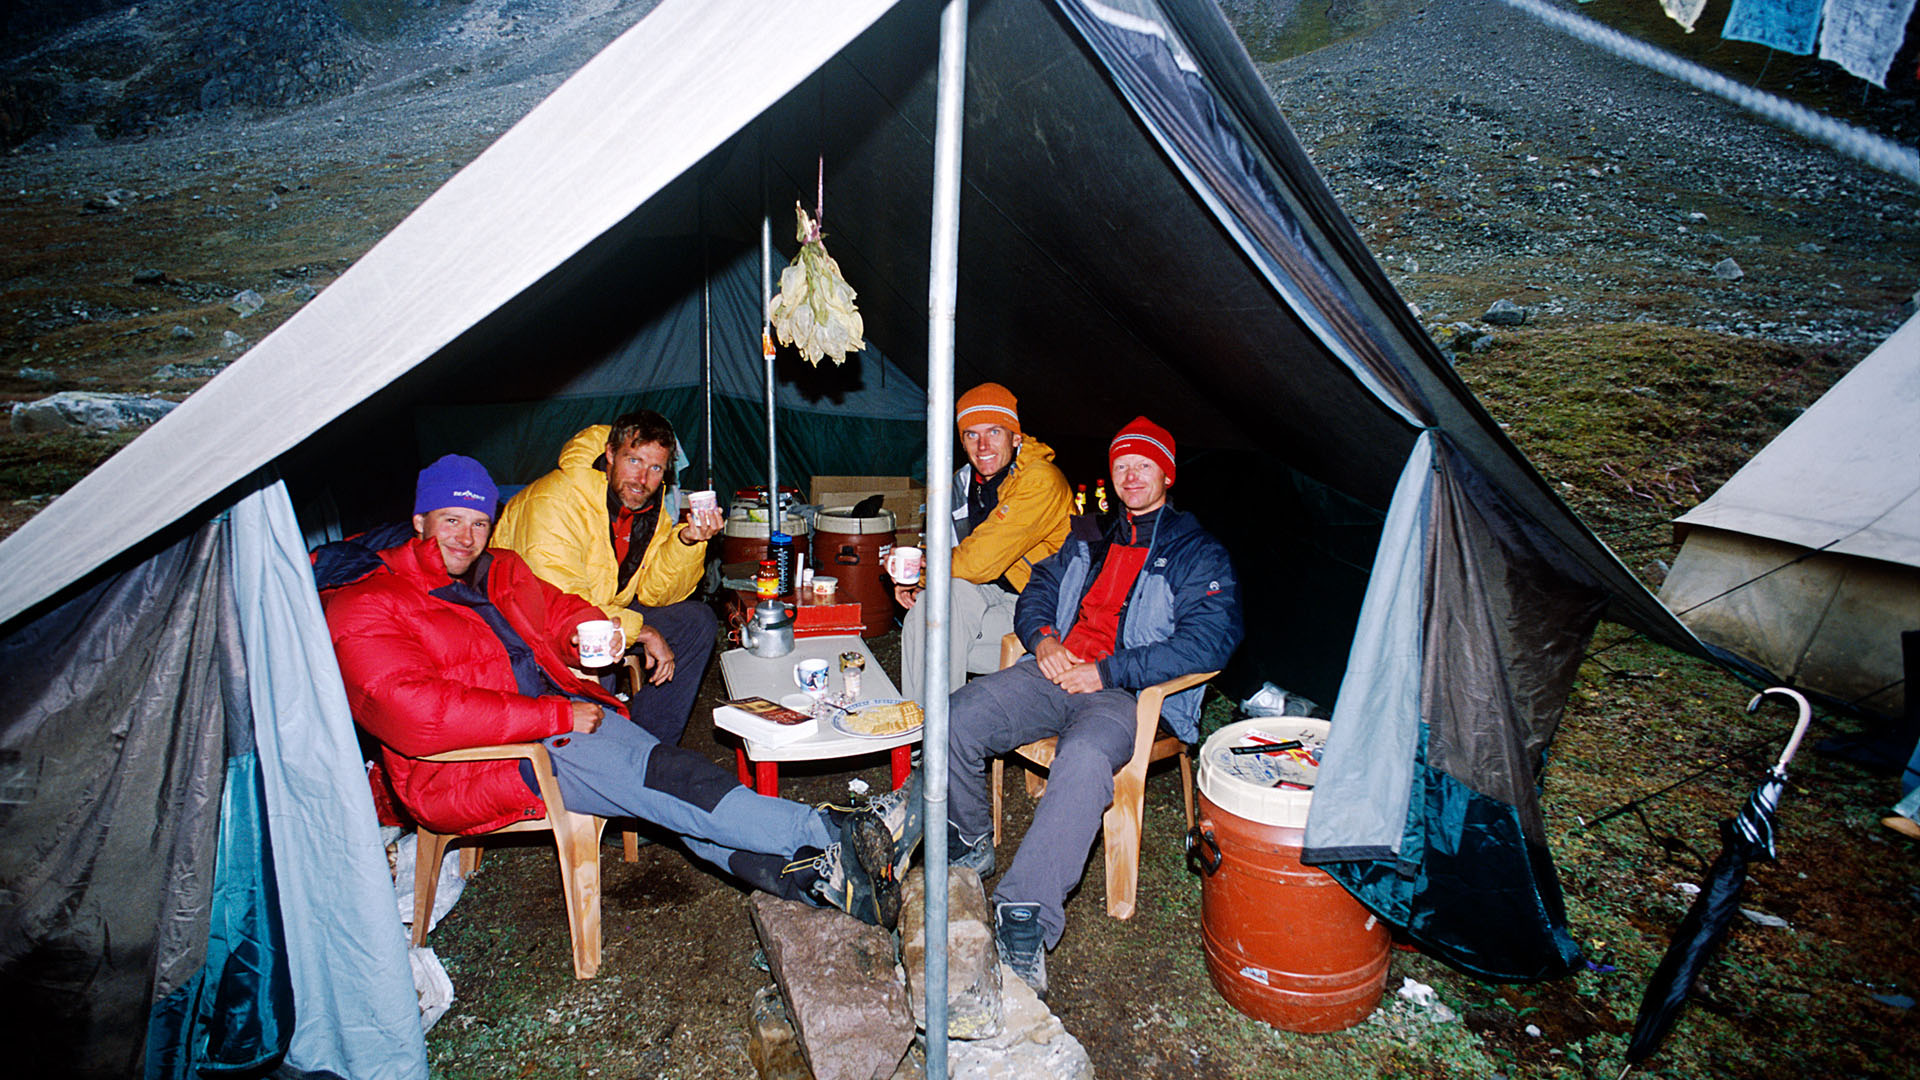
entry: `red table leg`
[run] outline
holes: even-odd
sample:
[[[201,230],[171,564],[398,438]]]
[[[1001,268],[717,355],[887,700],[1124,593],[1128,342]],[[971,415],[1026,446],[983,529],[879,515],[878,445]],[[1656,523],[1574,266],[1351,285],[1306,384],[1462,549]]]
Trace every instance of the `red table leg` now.
[[[754,778],[749,759],[743,747],[736,747],[736,761],[738,778],[742,786],[753,787]]]
[[[777,762],[763,761],[754,763],[755,775],[754,790],[760,794],[777,798],[779,785]]]
[[[897,790],[905,784],[911,773],[912,744],[895,747],[891,752],[891,789]]]

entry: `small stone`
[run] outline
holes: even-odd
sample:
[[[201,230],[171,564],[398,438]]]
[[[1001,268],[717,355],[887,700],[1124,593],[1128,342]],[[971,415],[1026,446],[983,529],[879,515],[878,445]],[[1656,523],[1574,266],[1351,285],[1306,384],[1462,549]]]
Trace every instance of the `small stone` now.
[[[264,299],[256,290],[248,289],[235,294],[229,301],[227,306],[242,318],[248,317],[260,310],[264,305]]]
[[[192,340],[196,338],[196,333],[190,328],[184,325],[174,325],[169,332],[171,338],[177,340]]]
[[[229,350],[238,349],[246,344],[247,339],[234,331],[228,330],[223,332],[222,339],[222,347]]]
[[[1744,272],[1734,259],[1728,256],[1712,267],[1712,275],[1719,279],[1728,281],[1737,280],[1745,276]]]
[[[1000,976],[1003,987],[1004,1031],[990,1039],[949,1041],[948,1075],[958,1080],[1042,1077],[1052,1080],[1092,1080],[1094,1074],[1088,1054],[1079,1042],[1048,1009],[1021,978],[1003,964]]]
[[[1527,1034],[1532,1037],[1538,1038],[1543,1035],[1543,1030],[1536,1025],[1529,1023],[1524,1029]]]
[[[1503,298],[1494,302],[1482,317],[1483,321],[1496,326],[1516,326],[1523,325],[1527,318],[1527,310],[1507,299]]]
[[[226,366],[216,361],[210,361],[205,363],[193,364],[183,364],[169,363],[155,369],[150,377],[156,381],[166,381],[184,379],[206,379],[215,375]]]
[[[57,382],[59,377],[52,371],[31,367],[21,367],[17,373],[17,377],[30,382],[43,383],[50,383]]]
[[[1756,924],[1772,928],[1789,928],[1790,924],[1786,919],[1742,906],[1739,910],[1742,915],[1750,921]]]
[[[1913,1008],[1916,1000],[1910,996],[1902,994],[1870,994],[1871,999],[1878,1003],[1902,1010],[1909,1010]]]
[[[1813,242],[1803,242],[1797,245],[1796,249],[1799,253],[1806,254],[1819,254],[1825,251],[1824,246]]]
[[[137,270],[133,273],[132,280],[134,284],[159,284],[167,281],[167,275],[164,270],[156,268],[143,268]]]
[[[296,302],[303,303],[310,301],[317,296],[317,290],[309,285],[303,283],[291,288],[290,294]]]

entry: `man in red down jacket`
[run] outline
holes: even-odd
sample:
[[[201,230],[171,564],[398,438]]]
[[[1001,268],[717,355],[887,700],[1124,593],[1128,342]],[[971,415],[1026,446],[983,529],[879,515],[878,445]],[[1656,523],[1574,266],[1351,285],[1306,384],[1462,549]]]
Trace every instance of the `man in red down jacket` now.
[[[316,562],[332,638],[354,718],[381,743],[382,762],[400,806],[435,831],[471,835],[546,813],[527,764],[516,760],[440,763],[419,758],[453,749],[538,740],[546,745],[563,799],[576,812],[644,820],[679,834],[690,852],[752,886],[784,898],[830,903],[870,922],[888,922],[898,906],[897,880],[920,837],[920,779],[852,814],[754,794],[708,758],[660,741],[628,718],[623,703],[568,670],[580,623],[606,618],[600,608],[543,582],[511,551],[487,548],[498,491],[479,461],[449,454],[417,477],[413,538],[376,552],[322,553]]]

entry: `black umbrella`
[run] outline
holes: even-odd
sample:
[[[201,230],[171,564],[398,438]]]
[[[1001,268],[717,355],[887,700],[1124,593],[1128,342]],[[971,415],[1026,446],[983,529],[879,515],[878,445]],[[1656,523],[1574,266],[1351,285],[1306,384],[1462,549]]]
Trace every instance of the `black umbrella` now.
[[[1621,1077],[1654,1052],[1673,1022],[1697,978],[1726,935],[1751,861],[1775,858],[1773,818],[1786,783],[1786,766],[1797,750],[1811,720],[1811,708],[1801,693],[1776,686],[1757,695],[1748,703],[1747,712],[1756,712],[1767,694],[1780,694],[1797,702],[1799,713],[1797,725],[1781,757],[1735,818],[1721,822],[1724,847],[1645,991]]]

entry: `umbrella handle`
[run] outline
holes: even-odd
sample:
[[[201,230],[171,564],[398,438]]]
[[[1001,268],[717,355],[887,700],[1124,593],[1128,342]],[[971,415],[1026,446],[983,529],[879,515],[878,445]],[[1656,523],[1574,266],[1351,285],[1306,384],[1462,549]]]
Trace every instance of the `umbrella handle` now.
[[[1773,771],[1784,774],[1787,765],[1795,755],[1810,724],[1812,713],[1810,705],[1806,698],[1798,691],[1785,687],[1771,687],[1754,696],[1748,704],[1746,711],[1750,714],[1757,712],[1766,695],[1780,695],[1790,699],[1798,705],[1798,720],[1791,736]]]

